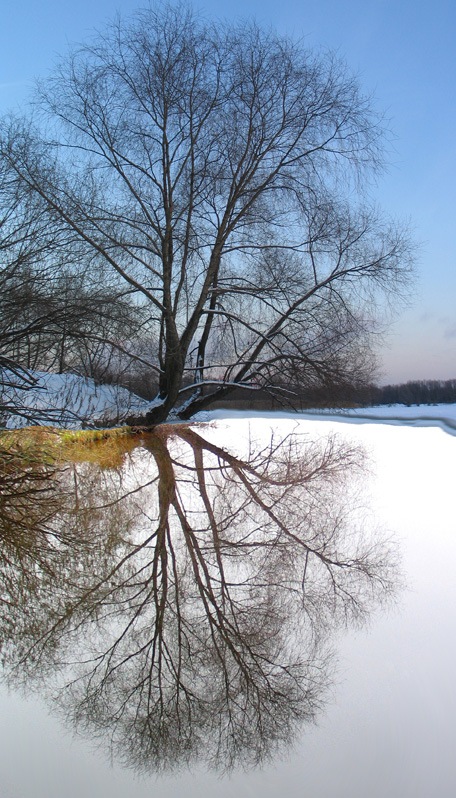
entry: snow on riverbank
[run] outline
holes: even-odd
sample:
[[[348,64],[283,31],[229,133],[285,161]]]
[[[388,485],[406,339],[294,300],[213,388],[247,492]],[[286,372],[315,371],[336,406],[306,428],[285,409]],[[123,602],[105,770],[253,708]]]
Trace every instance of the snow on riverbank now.
[[[403,426],[424,427],[438,427],[450,434],[456,435],[456,404],[439,404],[437,405],[416,405],[408,407],[403,405],[382,406],[340,410],[332,409],[317,409],[304,412],[264,411],[242,411],[223,409],[202,412],[195,415],[191,421],[206,421],[247,417],[251,418],[309,420],[316,421],[337,421],[345,423],[380,423]]]
[[[20,414],[14,414],[5,409],[0,417],[0,424],[9,428],[21,427],[33,424],[46,424],[68,428],[99,427],[123,423],[128,416],[145,414],[154,404],[119,386],[111,385],[98,385],[91,379],[72,374],[55,374],[44,372],[34,372],[35,386],[26,390],[20,387],[16,377],[9,375],[11,382],[18,384],[4,388],[0,404],[4,407],[20,408]],[[337,410],[333,409],[317,409],[299,413],[279,411],[243,411],[224,409],[201,412],[193,417],[191,421],[205,421],[248,417],[252,418],[328,420],[341,421],[345,423],[381,423],[419,427],[439,427],[448,433],[456,435],[456,404],[410,406],[396,405]]]
[[[33,387],[25,390],[17,385],[5,387],[1,399],[1,405],[21,410],[19,415],[3,410],[2,426],[10,428],[24,427],[33,424],[45,424],[67,428],[100,427],[113,423],[121,423],[128,415],[145,413],[152,404],[121,387],[113,385],[98,385],[91,379],[72,374],[56,374],[45,372],[33,372],[32,376],[37,381]],[[18,381],[10,374],[11,382]]]

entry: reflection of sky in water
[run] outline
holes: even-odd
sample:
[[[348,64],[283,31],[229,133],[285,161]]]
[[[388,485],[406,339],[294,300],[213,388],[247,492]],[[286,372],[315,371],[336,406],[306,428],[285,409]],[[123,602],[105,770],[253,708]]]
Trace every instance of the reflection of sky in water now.
[[[62,795],[104,795],[142,798],[152,793],[162,798],[180,795],[197,796],[203,791],[221,798],[235,794],[274,796],[285,790],[292,796],[308,795],[313,797],[378,796],[453,796],[456,776],[451,749],[452,732],[451,721],[454,715],[452,617],[455,595],[453,573],[455,534],[451,495],[454,464],[454,439],[439,430],[425,429],[418,430],[377,426],[349,427],[338,425],[351,439],[361,439],[372,451],[376,474],[372,484],[373,504],[380,521],[403,537],[410,590],[401,601],[401,610],[375,617],[371,629],[340,638],[342,655],[332,704],[287,762],[245,775],[235,775],[228,781],[199,773],[138,784],[128,773],[109,769],[90,754],[87,743],[70,743],[55,720],[48,718],[39,703],[33,702],[30,716],[16,695],[1,700],[10,719],[2,722],[1,756],[6,787],[3,794],[25,798],[56,798]],[[231,427],[213,432],[216,437],[245,433],[245,422],[231,422]],[[315,431],[315,425],[303,421],[303,429]],[[23,768],[25,759],[30,770],[27,775]]]

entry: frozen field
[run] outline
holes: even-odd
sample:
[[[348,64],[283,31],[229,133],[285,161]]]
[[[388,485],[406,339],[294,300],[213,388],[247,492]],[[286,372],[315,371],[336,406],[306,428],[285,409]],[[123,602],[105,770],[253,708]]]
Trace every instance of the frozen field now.
[[[456,434],[456,404],[422,405],[405,406],[397,405],[370,407],[346,410],[311,410],[296,414],[279,411],[263,412],[257,412],[253,411],[249,413],[249,418],[268,419],[288,418],[297,416],[301,419],[324,421],[328,420],[339,421],[346,423],[382,423],[401,426],[424,427],[438,427],[451,434]],[[245,416],[245,411],[226,410],[222,409],[199,414],[194,418],[198,420],[223,419],[234,419]]]

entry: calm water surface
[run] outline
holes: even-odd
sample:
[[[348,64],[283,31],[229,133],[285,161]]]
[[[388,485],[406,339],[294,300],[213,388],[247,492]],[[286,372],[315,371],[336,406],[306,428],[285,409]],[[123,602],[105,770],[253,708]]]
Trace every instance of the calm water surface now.
[[[86,459],[80,453],[55,471],[29,467],[24,477],[10,466],[3,485],[2,526],[2,654],[6,684],[1,701],[1,765],[5,796],[111,795],[198,795],[205,789],[214,795],[276,795],[286,789],[291,796],[453,796],[456,782],[452,743],[455,592],[452,565],[456,539],[452,494],[456,440],[438,430],[373,427],[356,428],[326,423],[277,424],[273,434],[246,422],[230,422],[230,427],[167,427],[135,444]],[[404,592],[395,547],[385,539],[392,530],[398,532],[408,586]],[[366,486],[364,461],[356,436],[370,449],[370,480]],[[333,428],[344,434],[338,441],[324,437]],[[400,604],[388,610],[394,595]]]

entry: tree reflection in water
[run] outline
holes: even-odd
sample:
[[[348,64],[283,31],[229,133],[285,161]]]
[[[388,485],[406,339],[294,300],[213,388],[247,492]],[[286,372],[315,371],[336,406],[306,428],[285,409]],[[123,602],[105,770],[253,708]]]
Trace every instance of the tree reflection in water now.
[[[162,425],[143,437],[140,445],[112,469],[85,462],[71,463],[53,471],[34,462],[16,474],[21,490],[11,490],[3,510],[1,576],[2,582],[1,649],[8,682],[43,689],[74,726],[110,745],[112,756],[141,771],[173,770],[198,760],[219,770],[256,765],[290,745],[303,724],[313,719],[324,698],[331,674],[331,633],[342,624],[362,621],[373,607],[394,594],[397,571],[393,549],[387,542],[374,542],[357,528],[348,496],[350,483],[363,466],[362,452],[332,438],[317,445],[297,434],[272,438],[267,446],[251,444],[244,457],[212,443],[210,428]]]

